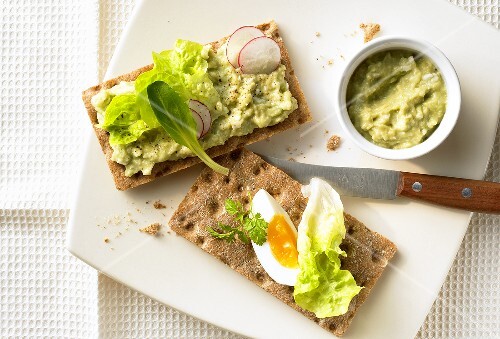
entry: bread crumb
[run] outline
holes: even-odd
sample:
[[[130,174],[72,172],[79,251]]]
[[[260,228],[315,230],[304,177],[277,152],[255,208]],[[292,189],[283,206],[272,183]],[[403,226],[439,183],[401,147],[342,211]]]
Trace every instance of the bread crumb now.
[[[160,230],[161,229],[161,225],[158,223],[154,223],[150,225],[149,226],[139,229],[140,232],[142,232],[146,233],[150,235],[156,236]]]
[[[376,34],[380,31],[380,25],[375,23],[370,23],[366,24],[362,23],[358,26],[362,29],[364,33],[364,43],[366,43],[372,40]]]
[[[165,206],[160,200],[156,200],[158,201],[155,201],[153,205],[155,209],[164,209],[166,208],[166,204]]]
[[[329,134],[329,130],[325,130],[325,134]]]
[[[327,62],[328,65],[333,65],[334,62],[333,59],[329,59]]]
[[[110,241],[110,239],[106,237],[105,239],[104,237],[104,242],[107,243],[111,242]]]
[[[335,135],[331,136],[333,137],[330,137],[327,143],[327,147],[328,151],[333,151],[337,149],[340,145],[341,138],[339,136]]]
[[[317,37],[319,37],[321,35],[320,32],[316,32],[315,35]]]
[[[296,162],[296,159],[292,157],[291,157],[287,160],[291,161]]]

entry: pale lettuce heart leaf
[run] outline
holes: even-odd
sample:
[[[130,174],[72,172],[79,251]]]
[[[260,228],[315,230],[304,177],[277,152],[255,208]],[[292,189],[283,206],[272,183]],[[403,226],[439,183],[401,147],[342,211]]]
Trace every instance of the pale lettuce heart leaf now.
[[[299,272],[294,289],[294,299],[299,306],[314,313],[318,318],[322,318],[341,315],[347,312],[350,302],[360,291],[362,287],[358,287],[350,271],[340,269],[341,264],[339,256],[346,256],[340,245],[346,233],[343,214],[343,206],[338,194],[329,184],[318,178],[312,178],[310,184],[305,189],[304,193],[309,199],[298,228],[298,237],[297,244],[298,252]]]
[[[127,126],[138,120],[140,117],[139,107],[137,106],[135,94],[124,94],[113,97],[110,103],[106,108],[104,116],[104,120],[100,127],[104,129],[111,126]]]
[[[140,119],[140,112],[139,107],[137,104],[137,98],[135,94],[121,94],[123,95],[114,96],[104,113],[104,120],[98,127],[102,128],[110,133],[109,141],[111,145],[121,145],[131,143],[135,141],[145,132],[151,129],[144,121]]]
[[[110,134],[109,141],[111,145],[124,145],[129,144],[135,141],[145,132],[151,130],[147,124],[142,120],[138,120],[126,127],[114,127],[109,130]]]

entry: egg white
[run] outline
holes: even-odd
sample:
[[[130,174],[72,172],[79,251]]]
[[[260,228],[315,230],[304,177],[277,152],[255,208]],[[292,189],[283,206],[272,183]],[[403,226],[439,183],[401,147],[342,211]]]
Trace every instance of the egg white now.
[[[299,268],[288,268],[283,266],[276,260],[271,251],[269,243],[267,241],[261,246],[251,242],[258,259],[263,267],[272,279],[278,283],[290,286],[294,286],[299,272]],[[269,223],[275,215],[283,215],[286,221],[297,237],[297,231],[287,213],[267,191],[260,189],[254,196],[252,202],[252,213],[260,213],[264,220]]]

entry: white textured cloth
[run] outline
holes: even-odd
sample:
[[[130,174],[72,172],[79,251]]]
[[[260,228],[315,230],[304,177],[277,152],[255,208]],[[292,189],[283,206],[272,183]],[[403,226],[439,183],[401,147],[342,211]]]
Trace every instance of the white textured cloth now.
[[[0,0],[0,79],[2,91],[0,104],[0,337],[103,338],[157,338],[174,337],[203,338],[238,338],[240,337],[158,303],[96,272],[70,255],[64,248],[65,228],[74,176],[74,168],[78,168],[82,140],[79,125],[85,122],[79,95],[81,90],[102,79],[121,32],[135,4],[135,0],[40,0],[36,2],[25,0]],[[437,300],[418,334],[418,338],[500,338],[500,268],[499,263],[500,217],[475,214],[453,266]],[[499,28],[499,0],[451,0],[456,4]],[[500,181],[500,138],[498,132],[486,180]],[[61,131],[56,135],[50,132],[55,129]]]

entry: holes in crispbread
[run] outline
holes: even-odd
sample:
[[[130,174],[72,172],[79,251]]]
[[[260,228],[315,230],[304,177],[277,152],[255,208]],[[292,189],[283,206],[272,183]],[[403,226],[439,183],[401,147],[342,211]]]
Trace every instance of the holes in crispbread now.
[[[211,183],[212,181],[212,173],[208,172],[206,173],[204,173],[202,177],[205,182],[207,183]]]
[[[371,257],[372,262],[376,264],[380,264],[384,262],[384,258],[378,253],[375,251],[373,251]]]
[[[214,199],[210,199],[207,203],[208,210],[209,210],[211,214],[215,214],[219,209],[219,205],[218,201]]]
[[[354,234],[355,230],[354,231],[354,227],[350,226],[348,226],[346,230],[349,235],[350,235]]]
[[[275,199],[276,199],[280,196],[281,192],[279,189],[271,189],[267,190],[270,195]]]
[[[198,190],[198,186],[197,185],[193,185],[191,189],[192,192],[196,192]]]
[[[203,245],[205,241],[205,238],[202,236],[197,236],[196,239],[196,244],[201,245]]]
[[[335,331],[337,329],[337,325],[334,323],[332,322],[328,324],[328,327],[330,331]]]
[[[237,189],[239,192],[243,192],[244,188],[243,185],[239,184],[237,187]]]
[[[155,175],[156,179],[158,177],[160,177],[170,172],[171,170],[171,168],[167,166],[167,167],[164,168],[156,173]]]
[[[258,272],[255,276],[255,277],[257,280],[258,281],[261,283],[265,282],[264,281],[264,275],[260,272]]]
[[[223,179],[224,184],[229,184],[230,183],[230,179],[229,176],[225,176]]]
[[[236,161],[240,158],[241,154],[241,150],[236,150],[230,153],[230,158],[235,161]]]
[[[181,223],[185,221],[186,217],[185,215],[182,215],[178,217],[178,222]]]
[[[304,124],[306,122],[304,118],[303,117],[299,117],[301,118],[298,118],[297,122],[300,124]]]
[[[253,170],[253,174],[256,176],[260,174],[260,166],[256,166]]]
[[[189,222],[187,223],[182,227],[185,229],[189,231],[193,229],[194,228],[194,224],[193,222]]]

